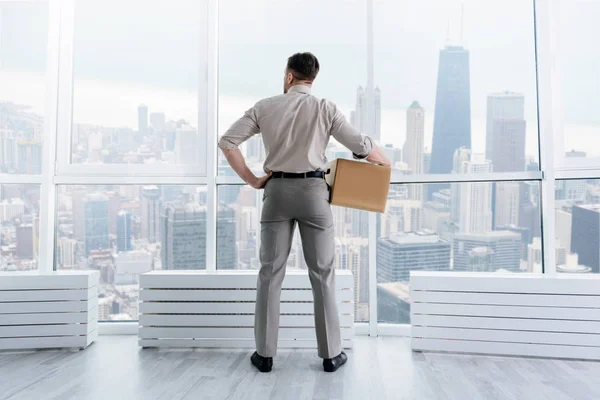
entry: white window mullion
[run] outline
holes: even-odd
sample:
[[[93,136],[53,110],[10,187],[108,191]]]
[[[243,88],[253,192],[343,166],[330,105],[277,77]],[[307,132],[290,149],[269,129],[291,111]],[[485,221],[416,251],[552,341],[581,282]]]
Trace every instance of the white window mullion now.
[[[378,335],[377,288],[376,250],[377,248],[377,214],[373,212],[369,212],[368,219],[368,260],[369,282],[369,336],[376,337]]]
[[[537,0],[536,5],[536,35],[538,87],[540,162],[541,171],[545,171],[541,189],[542,236],[544,273],[556,274],[556,260],[555,191],[555,153],[562,144],[554,142],[561,139],[562,125],[560,115],[563,111],[561,106],[560,89],[556,59],[558,54],[558,5],[556,0]]]
[[[206,71],[202,71],[201,80],[206,79],[206,89],[204,94],[200,93],[200,97],[205,96],[206,102],[200,106],[205,108],[207,171],[207,214],[206,269],[215,271],[217,267],[217,244],[218,190],[216,182],[217,168],[218,91],[218,0],[209,0],[207,6],[207,19],[206,50],[207,64]]]
[[[55,228],[55,201],[54,168],[56,160],[57,129],[60,61],[61,26],[62,12],[64,8],[64,1],[49,2],[48,45],[46,76],[47,81],[46,94],[46,115],[44,123],[44,132],[42,174],[40,206],[40,215],[38,261],[38,269],[42,272],[52,271],[54,267]]]

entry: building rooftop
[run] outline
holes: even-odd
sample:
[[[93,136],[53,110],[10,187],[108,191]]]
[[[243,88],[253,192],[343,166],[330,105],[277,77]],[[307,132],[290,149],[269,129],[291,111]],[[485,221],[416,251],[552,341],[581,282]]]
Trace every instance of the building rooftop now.
[[[410,291],[408,283],[402,282],[390,282],[388,283],[378,283],[378,286],[389,293],[407,302],[410,302]]]

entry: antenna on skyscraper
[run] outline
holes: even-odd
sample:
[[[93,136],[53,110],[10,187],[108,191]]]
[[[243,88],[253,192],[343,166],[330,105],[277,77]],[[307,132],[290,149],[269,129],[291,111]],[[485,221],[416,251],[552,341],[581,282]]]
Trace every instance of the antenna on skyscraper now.
[[[447,24],[446,41],[446,46],[449,46],[451,44],[450,33],[450,20],[449,18]]]
[[[463,42],[464,24],[464,2],[465,1],[461,2],[461,13],[460,32],[460,45],[464,45]]]
[[[374,87],[374,47],[373,40],[374,42],[373,25],[373,0],[367,0],[367,64],[368,73],[367,82],[367,90],[372,91]]]

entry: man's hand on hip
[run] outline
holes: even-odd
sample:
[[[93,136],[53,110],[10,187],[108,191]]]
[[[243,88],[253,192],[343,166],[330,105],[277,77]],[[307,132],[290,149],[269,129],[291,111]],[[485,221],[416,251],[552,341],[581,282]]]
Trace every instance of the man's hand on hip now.
[[[249,182],[250,186],[251,186],[256,189],[260,189],[264,188],[264,187],[271,176],[273,172],[269,172],[268,174],[262,177],[255,177],[254,181]]]

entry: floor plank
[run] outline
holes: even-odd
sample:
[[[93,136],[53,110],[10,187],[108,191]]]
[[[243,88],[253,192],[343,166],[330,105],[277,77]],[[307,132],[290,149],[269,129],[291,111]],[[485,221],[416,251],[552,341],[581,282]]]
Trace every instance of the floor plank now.
[[[0,353],[0,399],[23,400],[54,399],[58,400],[85,399],[177,400],[181,399],[250,400],[280,399],[299,400],[359,399],[472,400],[486,399],[517,400],[523,399],[588,400],[600,399],[600,363],[596,362],[423,353],[412,353],[408,339],[387,337],[376,338],[358,337],[353,350],[349,352],[349,363],[333,375],[325,373],[314,349],[282,349],[276,358],[273,373],[263,374],[253,368],[249,360],[250,352],[237,349],[185,349],[175,350],[139,349],[136,336],[104,336],[84,351],[52,351]]]

